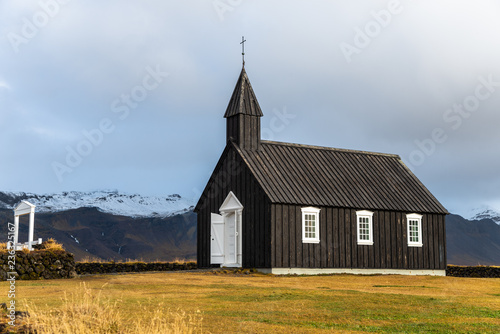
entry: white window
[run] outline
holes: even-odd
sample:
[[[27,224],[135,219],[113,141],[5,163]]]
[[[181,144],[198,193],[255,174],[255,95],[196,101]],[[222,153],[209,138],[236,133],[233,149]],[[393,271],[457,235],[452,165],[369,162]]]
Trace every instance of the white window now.
[[[422,215],[416,214],[407,214],[407,228],[408,242],[408,246],[415,247],[422,247],[422,227],[421,223],[422,219]]]
[[[320,209],[311,207],[302,208],[302,239],[303,243],[320,243],[319,234],[319,215]]]
[[[363,210],[363,211],[356,211],[357,221],[357,241],[358,245],[373,245],[373,225],[372,220],[373,216],[373,212]]]

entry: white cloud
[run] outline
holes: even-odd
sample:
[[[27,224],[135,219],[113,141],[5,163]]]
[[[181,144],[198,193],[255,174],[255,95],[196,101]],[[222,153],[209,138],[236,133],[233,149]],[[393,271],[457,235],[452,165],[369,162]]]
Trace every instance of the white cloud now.
[[[11,89],[9,85],[7,84],[8,83],[0,79],[0,91],[3,90],[9,90]]]

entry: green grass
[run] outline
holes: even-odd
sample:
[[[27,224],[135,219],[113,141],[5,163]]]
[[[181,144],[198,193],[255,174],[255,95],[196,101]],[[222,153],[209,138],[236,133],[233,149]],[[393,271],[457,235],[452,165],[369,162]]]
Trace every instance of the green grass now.
[[[422,286],[417,286],[399,285],[373,285],[373,287],[377,287],[384,288],[386,287],[391,288],[399,287],[400,288],[427,288],[436,289],[436,287]]]
[[[277,276],[256,274],[241,276],[231,274],[191,273],[174,272],[134,274],[89,276],[73,280],[27,281],[17,283],[18,301],[26,300],[42,308],[59,308],[64,293],[70,294],[77,290],[81,282],[101,293],[102,298],[116,304],[119,312],[134,315],[123,320],[132,322],[143,316],[137,311],[138,305],[147,310],[156,310],[161,304],[173,310],[182,310],[192,314],[199,310],[203,316],[203,327],[206,332],[277,333],[312,333],[343,332],[366,333],[500,333],[500,300],[499,295],[500,279],[437,277],[376,276],[335,275],[331,276]],[[0,293],[6,297],[8,285],[4,282],[0,284]]]

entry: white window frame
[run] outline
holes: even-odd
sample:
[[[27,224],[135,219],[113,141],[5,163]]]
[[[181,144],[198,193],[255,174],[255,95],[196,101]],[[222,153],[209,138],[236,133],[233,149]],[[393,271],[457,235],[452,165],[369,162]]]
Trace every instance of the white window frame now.
[[[407,236],[408,246],[411,247],[421,247],[423,246],[422,239],[422,215],[414,213],[410,214],[406,214],[407,221]],[[418,239],[417,241],[413,241],[411,240],[410,229],[410,221],[417,221],[417,227]]]
[[[301,208],[302,214],[302,242],[305,243],[319,243],[320,241],[320,234],[319,236],[320,228],[319,230],[320,222],[320,216],[319,214],[321,209],[312,207],[304,207],[306,208]],[[306,237],[306,215],[313,215],[315,218],[314,233],[314,237]]]
[[[360,245],[373,245],[373,212],[365,210],[360,210],[362,211],[356,211],[356,220],[357,240],[357,244]],[[360,239],[361,234],[360,231],[360,218],[367,218],[368,220],[368,230],[369,228],[368,234],[369,238],[368,240],[362,239]]]

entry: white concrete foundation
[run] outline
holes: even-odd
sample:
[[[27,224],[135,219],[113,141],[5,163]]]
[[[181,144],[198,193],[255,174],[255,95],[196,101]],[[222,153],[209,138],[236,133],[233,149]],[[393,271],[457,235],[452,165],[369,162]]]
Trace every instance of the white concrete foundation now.
[[[260,268],[259,271],[265,273],[269,273],[277,275],[308,275],[331,274],[344,274],[367,275],[416,275],[439,276],[446,276],[446,270],[428,270],[406,269],[367,269],[345,268]]]

